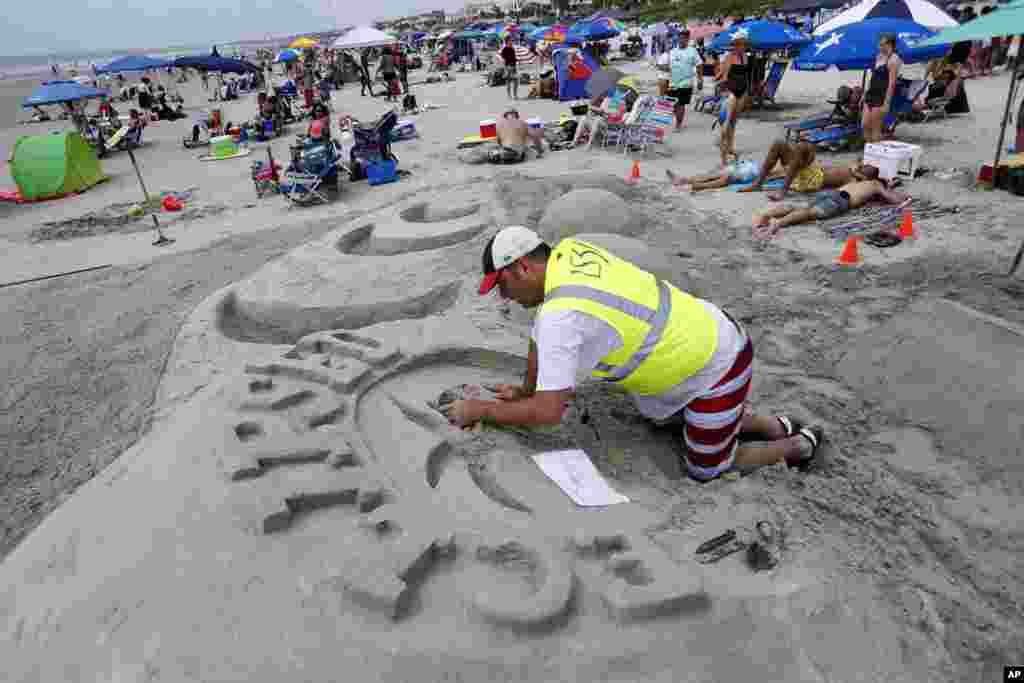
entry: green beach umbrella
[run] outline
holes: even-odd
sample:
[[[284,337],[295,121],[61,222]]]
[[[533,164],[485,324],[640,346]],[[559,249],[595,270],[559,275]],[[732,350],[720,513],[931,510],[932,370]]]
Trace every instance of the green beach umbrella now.
[[[929,39],[920,43],[918,47],[925,47],[933,45],[950,44],[965,41],[975,41],[1001,36],[1010,36],[1024,33],[1024,0],[1019,1],[1003,7],[989,14],[979,17],[959,26],[946,29]]]
[[[991,13],[972,20],[960,26],[944,30],[920,45],[924,46],[935,44],[982,40],[1002,36],[1009,36],[1024,34],[1024,0],[1018,0]],[[1008,122],[1019,81],[1014,73],[1009,80],[1009,88],[1002,122],[992,167],[994,177],[998,170]],[[1024,253],[1024,242],[1015,256],[1013,268],[1010,272],[1012,276]]]

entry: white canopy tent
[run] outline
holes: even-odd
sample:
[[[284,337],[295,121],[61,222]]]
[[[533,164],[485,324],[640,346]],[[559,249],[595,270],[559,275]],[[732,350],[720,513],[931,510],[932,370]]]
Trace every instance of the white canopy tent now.
[[[398,38],[369,26],[359,26],[339,37],[333,44],[333,48],[344,49],[355,49],[393,45],[399,42]]]

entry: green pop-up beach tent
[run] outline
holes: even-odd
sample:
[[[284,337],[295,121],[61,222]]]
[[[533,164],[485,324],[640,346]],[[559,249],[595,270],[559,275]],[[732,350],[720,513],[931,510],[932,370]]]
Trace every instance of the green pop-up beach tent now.
[[[94,150],[78,132],[69,131],[50,135],[23,136],[16,143],[11,162],[11,174],[17,184],[21,199],[29,201],[52,198],[83,191],[106,179]]]

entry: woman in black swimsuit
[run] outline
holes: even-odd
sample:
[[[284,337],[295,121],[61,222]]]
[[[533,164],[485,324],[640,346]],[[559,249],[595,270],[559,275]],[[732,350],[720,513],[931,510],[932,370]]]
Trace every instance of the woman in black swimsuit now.
[[[896,37],[891,34],[885,34],[880,37],[879,51],[864,98],[862,122],[865,143],[876,143],[881,141],[883,122],[889,111],[902,62],[896,52]]]
[[[749,46],[749,41],[747,37],[742,35],[737,35],[733,41],[733,48],[721,63],[719,67],[720,71],[716,80],[727,82],[729,91],[735,96],[738,104],[736,114],[741,113],[746,110],[747,96],[749,81],[749,66],[746,53]]]

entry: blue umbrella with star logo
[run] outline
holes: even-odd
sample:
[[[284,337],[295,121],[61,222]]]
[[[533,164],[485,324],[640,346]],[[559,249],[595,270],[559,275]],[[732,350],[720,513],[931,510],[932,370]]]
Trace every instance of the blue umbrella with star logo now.
[[[805,33],[785,23],[768,20],[756,20],[735,24],[717,35],[708,45],[708,49],[714,52],[721,52],[728,51],[732,46],[734,41],[741,38],[746,40],[751,49],[760,51],[783,50],[802,46],[811,42],[812,38]]]
[[[949,48],[950,44],[922,46],[923,42],[936,34],[924,26],[909,20],[886,18],[877,18],[846,25],[824,35],[816,36],[814,42],[801,50],[793,65],[796,70],[817,71],[825,70],[833,66],[840,70],[865,70],[874,67],[881,35],[892,34],[897,37],[897,53],[904,63],[925,62],[945,55]]]

